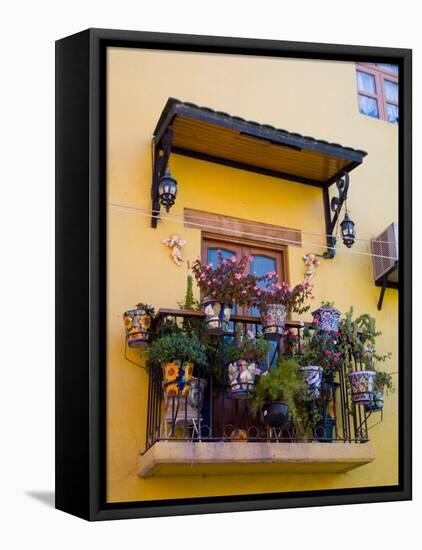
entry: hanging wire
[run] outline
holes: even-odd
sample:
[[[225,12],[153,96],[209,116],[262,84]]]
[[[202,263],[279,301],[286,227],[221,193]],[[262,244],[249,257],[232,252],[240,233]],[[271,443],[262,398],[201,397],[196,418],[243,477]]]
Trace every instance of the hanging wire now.
[[[255,223],[242,220],[242,225],[244,226],[261,228],[266,227],[273,230],[285,231],[286,229],[290,232],[295,233],[299,233],[313,236],[324,237],[324,238],[333,236],[332,235],[321,233],[312,232],[301,230],[289,228],[278,228],[270,224],[260,223]],[[376,240],[377,243],[390,244],[396,244],[396,241],[385,241],[376,239],[368,239],[355,237],[355,241],[370,242]],[[198,217],[194,215],[174,213],[173,212],[172,216],[182,218],[183,220],[188,219],[194,220]],[[208,217],[201,214],[200,218],[203,220],[214,221],[215,218]],[[224,223],[231,223],[236,224],[238,220],[227,218]]]
[[[164,216],[160,214],[160,220],[171,221],[185,225],[190,225],[199,228],[208,230],[221,231],[220,227],[197,223],[198,222],[191,222],[168,215]],[[149,210],[110,203],[107,206],[115,210],[137,214],[145,217],[152,218],[152,214]],[[336,252],[358,255],[374,257],[398,261],[398,257],[392,257],[388,256],[350,250],[336,249]],[[276,243],[297,245],[297,241],[288,239],[268,236],[266,236],[266,239]],[[232,228],[234,229],[227,230],[242,236],[257,238],[262,238],[261,234],[246,232]],[[326,249],[328,245],[302,241],[301,245]],[[335,247],[328,247],[328,249],[335,249]],[[322,233],[320,237],[326,237]]]

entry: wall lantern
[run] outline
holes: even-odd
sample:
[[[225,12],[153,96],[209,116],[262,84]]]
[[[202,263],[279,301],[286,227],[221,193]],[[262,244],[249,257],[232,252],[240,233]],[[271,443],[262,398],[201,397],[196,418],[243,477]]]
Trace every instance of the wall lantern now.
[[[324,202],[326,209],[326,217],[327,243],[328,249],[322,256],[326,259],[334,259],[336,252],[336,243],[335,230],[340,226],[344,245],[348,248],[351,248],[355,241],[355,237],[356,233],[355,224],[349,216],[347,209],[347,197],[349,188],[350,178],[348,173],[344,172],[340,178],[336,181],[336,185],[338,192],[338,196],[332,197],[330,202],[328,196],[328,189],[324,188]],[[344,205],[345,209],[345,215],[343,220],[339,225],[339,218]],[[330,215],[332,211],[333,216]]]
[[[345,217],[341,223],[341,227],[343,242],[347,248],[351,248],[355,241],[355,237],[356,233],[355,228],[355,224],[350,218],[346,209]]]
[[[174,205],[177,193],[177,182],[171,175],[169,166],[167,166],[164,176],[160,179],[159,186],[159,196],[160,202],[165,208],[167,213],[169,212],[171,207]]]

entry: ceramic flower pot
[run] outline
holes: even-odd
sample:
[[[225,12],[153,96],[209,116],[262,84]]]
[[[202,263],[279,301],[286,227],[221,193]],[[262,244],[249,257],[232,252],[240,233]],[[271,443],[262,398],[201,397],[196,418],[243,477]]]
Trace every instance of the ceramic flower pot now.
[[[142,346],[150,341],[150,330],[152,322],[151,315],[148,314],[142,309],[127,310],[123,315],[123,319],[126,331],[128,347],[129,346],[134,348]]]
[[[259,370],[255,362],[250,362],[241,359],[229,364],[228,369],[228,378],[232,394],[234,398],[247,398],[253,388],[255,381],[255,376]]]
[[[278,339],[280,335],[284,335],[284,329],[287,316],[287,308],[281,304],[265,304],[260,307],[261,322],[263,327],[263,333],[266,339]]]
[[[317,423],[314,429],[314,436],[318,441],[323,442],[332,442],[333,438],[333,434],[335,426],[335,420],[330,416],[329,416]]]
[[[266,404],[262,407],[262,415],[266,424],[271,427],[277,427],[281,426],[288,420],[289,414],[288,406],[284,403],[280,401],[273,401],[273,402]]]
[[[192,378],[190,384],[188,395],[188,402],[191,407],[196,410],[201,410],[204,402],[205,390],[208,381],[204,379]]]
[[[204,299],[202,303],[205,315],[205,325],[208,330],[216,334],[220,334],[228,331],[229,324],[232,306],[212,299]]]
[[[307,366],[301,366],[300,369],[303,372],[308,389],[309,395],[312,399],[317,399],[321,396],[321,392],[323,373],[323,368],[320,366],[309,365]]]
[[[320,307],[312,313],[313,319],[318,323],[318,329],[323,331],[330,332],[338,332],[340,317],[341,313],[336,308],[332,307]]]
[[[173,361],[162,366],[163,370],[163,389],[166,396],[171,397],[188,396],[193,372],[193,364],[189,362]]]
[[[355,371],[348,374],[351,391],[352,403],[366,405],[371,405],[373,402],[373,398],[376,374],[374,371]]]
[[[373,397],[372,403],[365,406],[365,410],[374,412],[383,410],[384,404],[384,393],[382,390],[378,390],[374,392]]]

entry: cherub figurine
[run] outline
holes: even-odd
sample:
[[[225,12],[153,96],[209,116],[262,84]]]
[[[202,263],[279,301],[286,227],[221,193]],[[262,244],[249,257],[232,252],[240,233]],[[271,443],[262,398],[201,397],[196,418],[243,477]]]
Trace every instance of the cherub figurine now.
[[[305,272],[304,274],[305,280],[309,280],[308,281],[314,277],[316,270],[317,267],[319,266],[320,262],[315,254],[308,254],[303,257],[304,262],[307,267]]]
[[[162,241],[165,245],[172,249],[170,256],[176,265],[180,267],[182,261],[183,263],[184,261],[182,254],[182,248],[186,243],[186,241],[181,239],[179,235],[173,234],[170,239],[166,239]]]

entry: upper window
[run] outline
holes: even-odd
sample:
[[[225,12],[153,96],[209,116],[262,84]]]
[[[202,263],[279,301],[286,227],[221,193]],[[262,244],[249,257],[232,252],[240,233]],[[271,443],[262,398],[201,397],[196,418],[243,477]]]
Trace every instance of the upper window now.
[[[397,124],[399,117],[399,95],[398,72],[398,66],[391,64],[382,64],[369,63],[365,64],[357,64],[357,84],[359,104],[359,111],[363,114]]]

